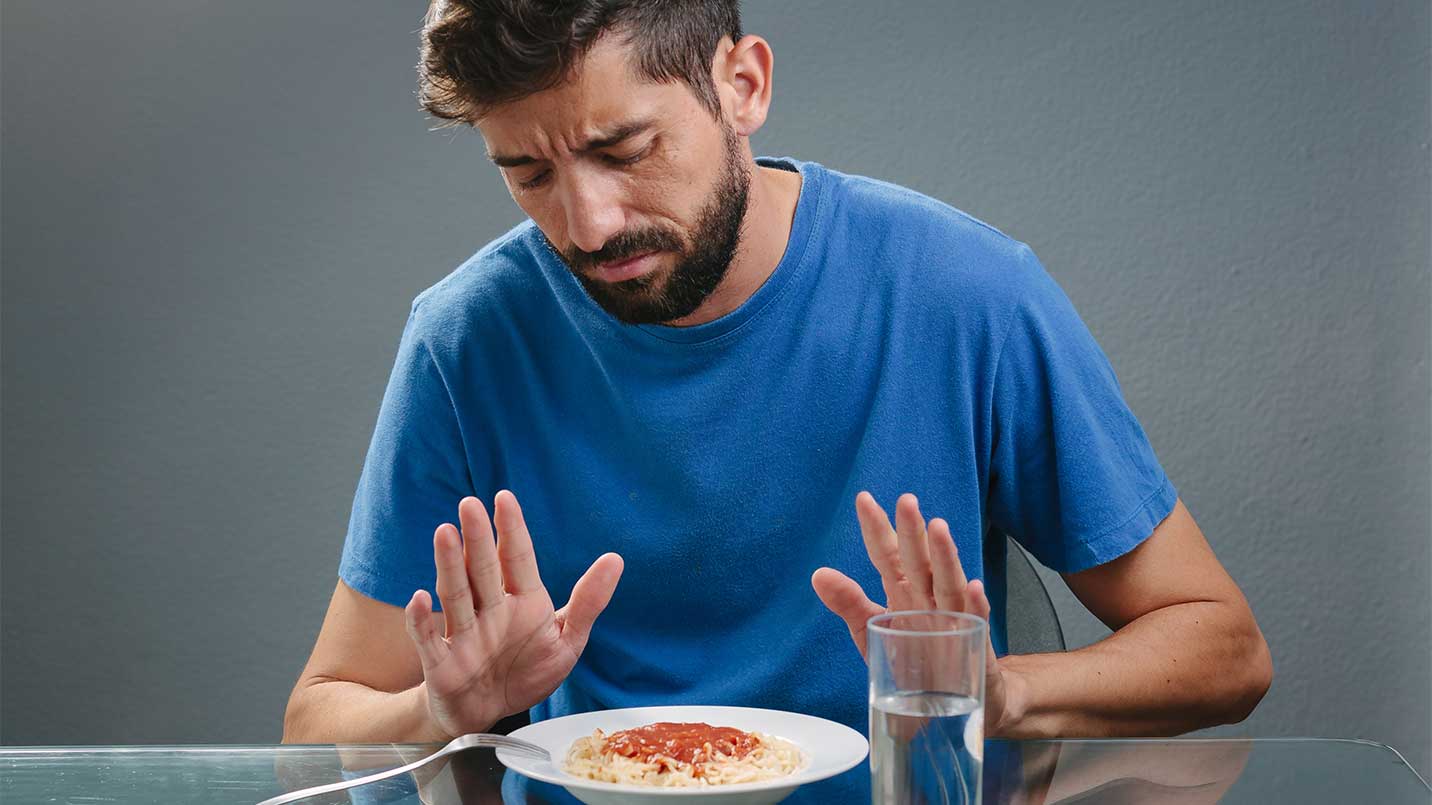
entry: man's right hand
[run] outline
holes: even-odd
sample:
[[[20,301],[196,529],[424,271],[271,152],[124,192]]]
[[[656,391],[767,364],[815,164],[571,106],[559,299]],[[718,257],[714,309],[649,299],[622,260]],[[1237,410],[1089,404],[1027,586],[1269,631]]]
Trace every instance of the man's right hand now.
[[[406,625],[421,660],[430,714],[437,727],[450,736],[483,731],[504,716],[531,708],[552,693],[570,672],[586,644],[594,620],[608,604],[624,568],[621,557],[611,552],[598,558],[576,583],[566,607],[556,611],[539,575],[532,543],[516,497],[504,490],[496,496],[492,521],[479,499],[468,496],[459,503],[460,534],[452,524],[441,525],[433,535],[438,597],[442,605],[445,635],[439,634],[428,592],[419,589],[405,607]],[[494,544],[492,522],[496,522],[497,537]]]

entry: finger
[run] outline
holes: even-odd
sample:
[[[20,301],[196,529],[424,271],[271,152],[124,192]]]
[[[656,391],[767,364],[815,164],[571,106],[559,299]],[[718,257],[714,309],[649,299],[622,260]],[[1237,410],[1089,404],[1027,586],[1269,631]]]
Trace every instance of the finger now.
[[[966,578],[947,521],[936,517],[929,526],[931,561],[933,568],[933,595],[937,609],[959,612],[966,610]]]
[[[543,589],[530,536],[520,507],[514,494],[506,489],[497,494],[494,506],[498,533],[497,552],[500,564],[504,590],[514,595]]]
[[[423,668],[425,672],[436,667],[447,658],[449,650],[448,645],[437,632],[436,623],[432,616],[431,600],[426,590],[417,590],[405,608],[405,622],[407,631],[415,646]]]
[[[816,593],[824,605],[845,622],[852,638],[862,655],[866,656],[867,644],[867,622],[872,617],[882,613],[886,610],[869,599],[859,584],[842,573],[831,568],[820,568],[813,575],[811,581]]]
[[[965,596],[969,605],[968,612],[988,621],[991,607],[981,580],[976,579],[969,582],[965,589]]]
[[[981,580],[972,580],[967,586],[965,596],[970,605],[969,612],[985,620],[987,636],[986,645],[986,679],[996,677],[1000,674],[997,656],[993,648],[992,637],[988,625],[991,606]]]
[[[455,527],[450,524],[442,524],[434,533],[434,554],[437,571],[436,590],[442,604],[446,631],[449,636],[464,632],[472,627],[475,622],[473,602],[461,540]]]
[[[502,579],[496,547],[494,543],[492,526],[485,507],[478,498],[469,496],[459,502],[459,518],[462,525],[462,534],[466,560],[466,571],[473,591],[474,609],[479,611],[500,602],[503,596]]]
[[[925,609],[933,606],[931,576],[931,560],[925,522],[919,509],[918,500],[914,494],[907,493],[898,498],[896,510],[896,526],[898,550],[905,573],[910,582],[915,608]]]
[[[856,510],[868,556],[880,575],[886,596],[888,609],[901,610],[914,608],[910,582],[906,577],[901,563],[895,530],[891,525],[889,519],[870,493],[861,491],[856,500]]]
[[[624,562],[618,554],[608,553],[598,558],[575,584],[569,601],[556,615],[562,626],[562,637],[575,652],[580,653],[584,647],[595,619],[606,607],[610,601],[624,568]]]

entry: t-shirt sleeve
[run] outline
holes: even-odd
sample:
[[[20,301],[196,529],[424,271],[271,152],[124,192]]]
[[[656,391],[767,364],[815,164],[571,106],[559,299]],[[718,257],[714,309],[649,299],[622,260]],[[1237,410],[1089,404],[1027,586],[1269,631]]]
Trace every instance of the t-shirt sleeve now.
[[[416,311],[408,318],[357,487],[339,571],[340,578],[355,590],[370,598],[403,607],[418,588],[433,590],[435,575],[432,540],[435,529],[444,522],[456,522],[458,502],[473,491],[458,418],[450,392],[431,350],[423,336]]]
[[[1013,284],[1021,290],[997,355],[990,406],[992,427],[989,502],[991,523],[1025,546],[1041,563],[1059,572],[1072,573],[1108,562],[1135,548],[1173,510],[1177,496],[1134,414],[1125,402],[1111,365],[1064,293],[1026,247]]]

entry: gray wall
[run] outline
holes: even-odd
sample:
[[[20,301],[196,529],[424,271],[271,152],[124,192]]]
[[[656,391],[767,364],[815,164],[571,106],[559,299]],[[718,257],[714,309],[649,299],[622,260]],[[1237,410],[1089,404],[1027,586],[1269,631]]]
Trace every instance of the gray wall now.
[[[431,133],[411,94],[421,2],[10,2],[3,8],[3,698],[5,743],[275,742],[286,696],[316,633],[333,581],[350,498],[410,298],[519,217],[471,133]],[[1429,622],[1429,16],[1427,3],[897,3],[789,1],[749,4],[748,29],[769,36],[777,55],[777,99],[757,146],[906,184],[947,200],[1033,244],[1103,343],[1169,472],[1260,617],[1278,662],[1275,688],[1240,734],[1364,736],[1396,745],[1429,771]],[[1060,606],[1077,643],[1101,633],[1065,593]]]

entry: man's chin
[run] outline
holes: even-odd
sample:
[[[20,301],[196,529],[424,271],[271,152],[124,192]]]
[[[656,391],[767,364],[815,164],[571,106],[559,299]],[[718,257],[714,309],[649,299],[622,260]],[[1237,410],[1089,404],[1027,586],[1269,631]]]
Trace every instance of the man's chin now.
[[[587,293],[598,306],[625,324],[648,324],[659,323],[670,318],[661,290],[660,275],[649,274],[618,282],[607,282],[584,273],[580,278]]]

